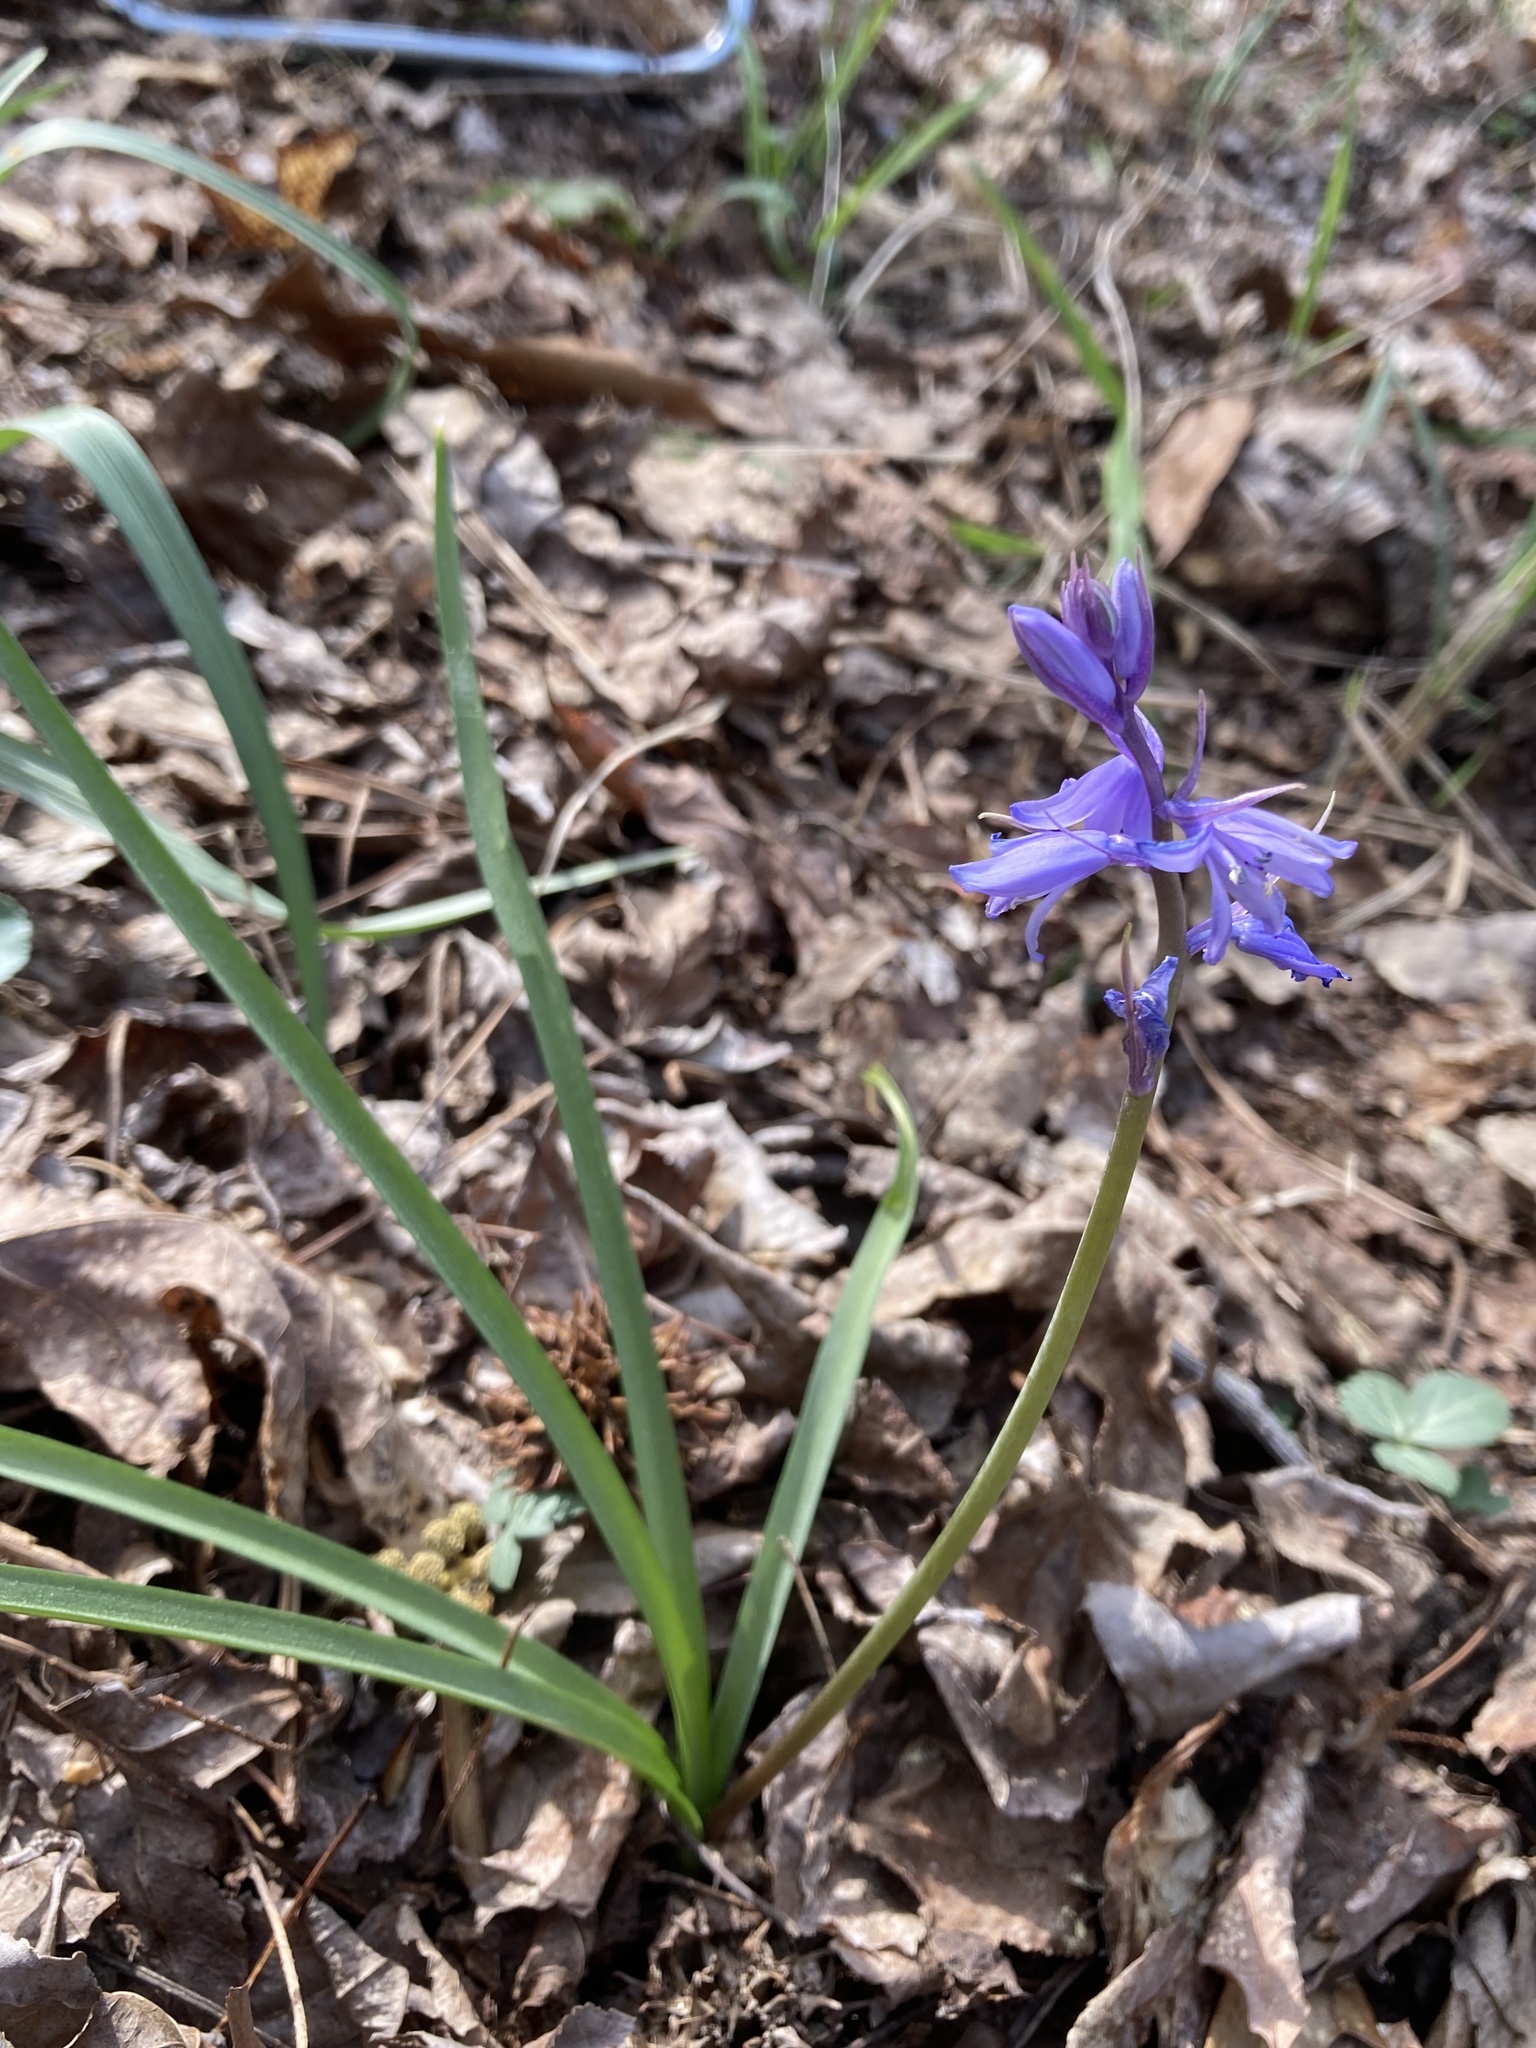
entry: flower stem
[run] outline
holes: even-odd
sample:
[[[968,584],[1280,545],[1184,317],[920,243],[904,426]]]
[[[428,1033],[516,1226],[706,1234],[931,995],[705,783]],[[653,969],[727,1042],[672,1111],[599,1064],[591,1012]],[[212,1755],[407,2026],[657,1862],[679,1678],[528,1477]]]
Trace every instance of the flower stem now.
[[[791,1728],[762,1758],[727,1790],[709,1817],[709,1833],[717,1837],[849,1702],[895,1648],[960,1561],[1008,1485],[1067,1364],[1108,1259],[1130,1189],[1155,1099],[1155,1088],[1144,1095],[1124,1095],[1101,1181],[1060,1297],[1014,1405],[981,1468],[943,1530],[894,1601]],[[1160,945],[1183,960],[1183,896],[1176,877],[1158,875],[1155,881],[1172,883],[1178,909],[1160,900]]]

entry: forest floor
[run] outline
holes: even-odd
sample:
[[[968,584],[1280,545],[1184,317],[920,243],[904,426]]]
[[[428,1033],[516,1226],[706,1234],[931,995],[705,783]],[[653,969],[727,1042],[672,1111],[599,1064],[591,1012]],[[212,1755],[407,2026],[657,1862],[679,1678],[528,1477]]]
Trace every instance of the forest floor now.
[[[553,1739],[493,1729],[450,1817],[437,1719],[339,1675],[12,1617],[0,1638],[8,1831],[0,1855],[0,2035],[32,2043],[731,2043],[733,2048],[1079,2047],[1516,2048],[1536,2041],[1536,638],[1536,46],[1491,5],[1050,6],[1043,0],[914,0],[827,27],[823,0],[762,0],[758,67],[625,98],[141,35],[99,7],[11,3],[0,15],[0,63],[43,40],[58,95],[21,118],[80,115],[162,136],[273,186],[392,270],[423,322],[417,387],[354,454],[343,442],[388,379],[392,319],[253,218],[160,169],[92,149],[40,156],[0,187],[0,417],[88,402],[134,433],[177,498],[260,677],[330,915],[374,916],[476,885],[434,617],[424,486],[441,426],[463,500],[471,617],[514,828],[532,869],[657,856],[546,899],[658,1304],[717,1634],[751,1560],[817,1329],[894,1166],[890,1128],[860,1075],[883,1060],[920,1118],[922,1194],[760,1709],[763,1727],[856,1641],[975,1469],[1029,1361],[1093,1191],[1124,1069],[1105,1003],[1129,917],[1145,958],[1151,897],[1123,873],[1084,885],[1048,918],[1042,965],[947,878],[1003,809],[1093,765],[1096,739],[1021,667],[1004,608],[1049,603],[1074,550],[1098,562],[1140,485],[1160,653],[1147,704],[1180,764],[1209,705],[1208,788],[1300,784],[1282,808],[1360,843],[1302,929],[1350,978],[1323,990],[1237,954],[1193,971],[1128,1222],[1071,1370],[1001,1509],[901,1655],[706,1862],[621,1767]],[[0,889],[31,923],[31,955],[0,991],[0,1413],[261,1506],[266,1420],[296,1416],[312,1527],[407,1553],[454,1502],[558,1480],[543,1439],[452,1301],[99,833],[3,797]],[[616,1442],[615,1376],[516,974],[485,919],[335,950],[332,1049],[488,1258]],[[0,458],[0,611],[130,790],[257,882],[271,867],[215,704],[110,520],[36,443]],[[1513,1418],[1452,1500],[1382,1466],[1338,1399],[1351,1375],[1438,1370],[1492,1385]],[[272,1599],[272,1582],[121,1520],[0,1487],[0,1556]],[[651,1689],[649,1648],[611,1565],[576,1528],[533,1543],[506,1605],[637,1697]],[[706,0],[540,0],[519,32],[686,41],[709,25]],[[245,2038],[222,2016],[308,1877],[290,1951],[255,1977]],[[886,183],[890,146],[948,108],[948,125]],[[390,17],[452,25],[453,7],[392,0]]]

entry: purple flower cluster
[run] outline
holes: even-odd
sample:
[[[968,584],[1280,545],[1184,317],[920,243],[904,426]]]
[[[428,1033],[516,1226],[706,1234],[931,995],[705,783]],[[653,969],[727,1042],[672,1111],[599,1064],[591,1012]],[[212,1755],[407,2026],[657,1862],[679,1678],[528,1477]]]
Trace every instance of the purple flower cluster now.
[[[986,896],[989,917],[1031,902],[1024,938],[1032,957],[1040,959],[1039,937],[1046,918],[1069,887],[1110,866],[1186,874],[1204,868],[1209,879],[1210,913],[1188,933],[1188,950],[1210,962],[1221,960],[1229,944],[1289,971],[1295,979],[1346,980],[1341,969],[1317,958],[1294,929],[1280,888],[1288,884],[1324,897],[1332,893],[1331,863],[1354,852],[1354,843],[1291,823],[1263,806],[1301,785],[1280,785],[1221,800],[1194,795],[1205,749],[1203,704],[1193,766],[1171,796],[1164,789],[1162,747],[1137,703],[1150,675],[1153,651],[1153,611],[1140,567],[1121,560],[1107,590],[1076,563],[1062,588],[1060,621],[1039,609],[1011,606],[1009,617],[1020,650],[1048,689],[1103,730],[1116,751],[1111,759],[1063,785],[1054,797],[1009,807],[1022,837],[995,836],[989,856],[951,868],[962,889]],[[1125,996],[1111,1005],[1125,1016]]]

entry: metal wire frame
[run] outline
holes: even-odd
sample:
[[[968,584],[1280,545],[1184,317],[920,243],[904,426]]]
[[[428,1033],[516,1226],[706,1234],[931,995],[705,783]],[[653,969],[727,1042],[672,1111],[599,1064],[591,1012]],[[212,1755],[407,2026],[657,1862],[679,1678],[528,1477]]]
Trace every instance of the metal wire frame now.
[[[424,29],[407,25],[316,18],[244,17],[192,13],[151,0],[106,0],[106,5],[140,29],[161,34],[177,32],[248,44],[287,43],[360,55],[384,55],[426,64],[478,66],[588,79],[597,84],[642,83],[695,76],[715,68],[738,49],[752,22],[755,0],[724,0],[719,21],[699,42],[658,56],[611,47],[535,42],[512,37]]]

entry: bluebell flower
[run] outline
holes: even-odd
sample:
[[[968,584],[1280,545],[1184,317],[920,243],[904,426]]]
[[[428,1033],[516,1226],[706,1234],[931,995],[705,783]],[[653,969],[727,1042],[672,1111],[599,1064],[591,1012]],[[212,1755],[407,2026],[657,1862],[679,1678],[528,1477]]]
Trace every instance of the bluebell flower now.
[[[1009,606],[1009,619],[1017,646],[1044,685],[1071,708],[1115,735],[1122,719],[1113,675],[1089,643],[1047,612],[1033,607]]]
[[[1310,952],[1288,916],[1281,885],[1332,894],[1332,862],[1350,856],[1356,844],[1291,822],[1263,808],[1267,801],[1301,786],[1281,785],[1221,800],[1196,796],[1206,737],[1205,705],[1201,699],[1193,763],[1172,795],[1165,794],[1163,747],[1137,702],[1147,685],[1153,660],[1153,615],[1140,566],[1121,560],[1106,587],[1075,561],[1061,591],[1061,620],[1033,607],[1010,607],[1010,622],[1019,647],[1048,689],[1106,733],[1116,754],[1048,798],[1012,804],[1008,817],[1023,836],[994,836],[988,856],[950,869],[961,888],[985,896],[993,918],[1024,903],[1033,905],[1023,936],[1031,958],[1041,960],[1040,937],[1046,919],[1068,889],[1111,866],[1187,875],[1203,865],[1210,879],[1210,915],[1189,934],[1188,951],[1218,962],[1229,945],[1324,985],[1347,976]],[[1165,1016],[1172,966],[1164,962],[1133,1001],[1126,1032],[1143,1048],[1132,1057],[1133,1072]],[[1144,1013],[1134,1007],[1143,994],[1155,1008]],[[1125,1015],[1123,995],[1110,1000]]]
[[[1288,919],[1280,885],[1295,885],[1323,898],[1333,893],[1332,862],[1354,853],[1355,841],[1331,838],[1261,808],[1266,798],[1287,793],[1300,785],[1282,785],[1223,800],[1175,796],[1160,808],[1186,835],[1185,842],[1171,842],[1158,851],[1176,858],[1154,858],[1150,864],[1178,872],[1189,872],[1184,846],[1197,843],[1211,883],[1210,931],[1203,950],[1208,961],[1219,961],[1233,932],[1233,901],[1260,927],[1279,935]]]
[[[1137,990],[1130,993],[1112,989],[1105,993],[1107,1006],[1127,1023],[1123,1042],[1128,1064],[1128,1089],[1131,1094],[1148,1094],[1155,1082],[1157,1070],[1170,1045],[1171,1025],[1167,1012],[1172,983],[1178,964],[1173,956],[1165,957]]]
[[[1061,620],[1036,607],[1010,606],[1008,614],[1017,645],[1046,687],[1121,745],[1127,714],[1144,691],[1151,672],[1154,644],[1153,614],[1145,579],[1138,565],[1122,560],[1116,567],[1108,590],[1094,579],[1084,565],[1075,563],[1060,592]]]
[[[1284,917],[1278,931],[1241,912],[1230,921],[1229,939],[1240,951],[1263,959],[1290,972],[1298,983],[1312,976],[1327,986],[1336,980],[1351,979],[1342,969],[1318,958],[1301,938],[1289,916]],[[1219,952],[1212,952],[1214,920],[1208,918],[1192,928],[1187,936],[1190,955],[1200,954],[1208,960],[1221,957]]]

